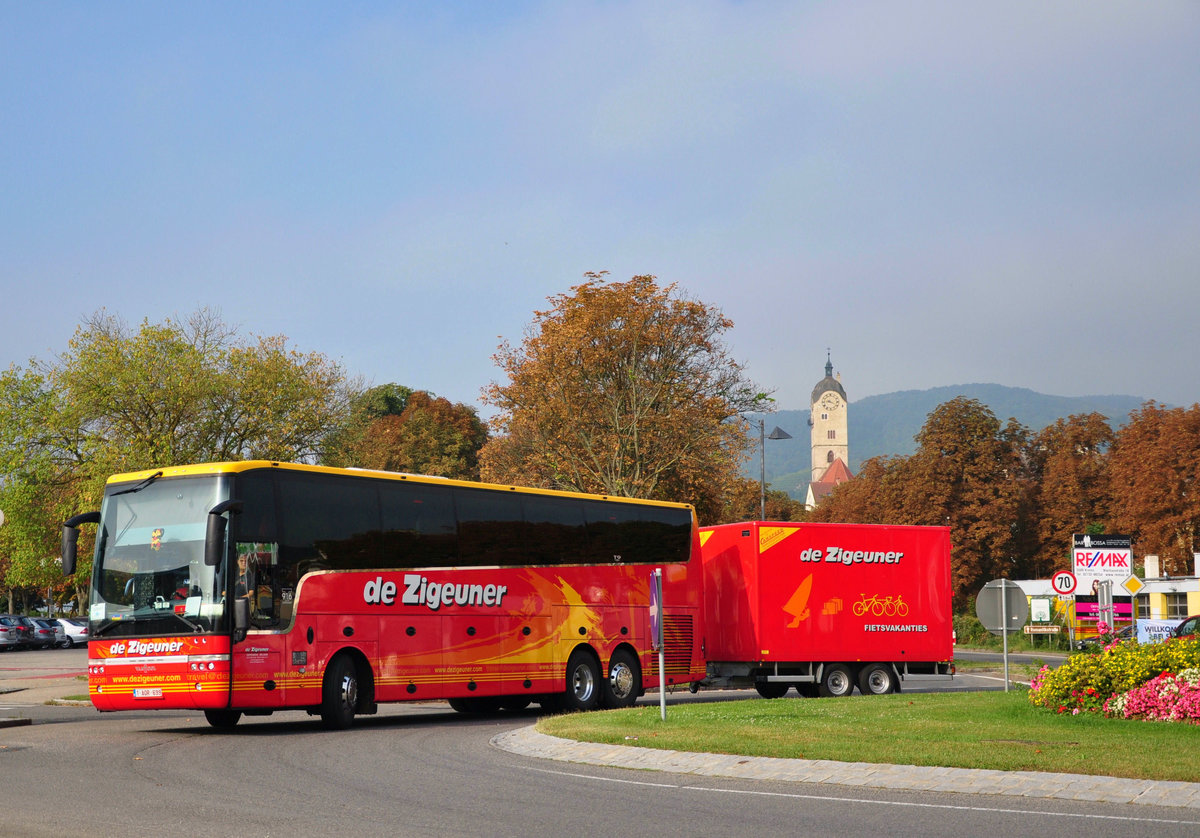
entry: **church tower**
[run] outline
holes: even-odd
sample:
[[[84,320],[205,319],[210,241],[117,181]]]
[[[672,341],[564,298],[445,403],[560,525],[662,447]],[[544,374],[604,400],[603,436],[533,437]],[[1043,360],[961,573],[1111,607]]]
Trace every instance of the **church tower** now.
[[[848,399],[839,379],[834,377],[832,364],[828,354],[824,378],[814,387],[810,402],[810,409],[812,472],[806,500],[808,507],[812,508],[839,483],[851,478],[848,466]]]

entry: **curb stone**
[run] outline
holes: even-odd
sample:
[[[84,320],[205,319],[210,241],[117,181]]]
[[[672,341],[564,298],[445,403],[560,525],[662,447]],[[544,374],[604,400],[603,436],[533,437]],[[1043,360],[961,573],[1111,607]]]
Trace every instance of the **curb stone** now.
[[[490,742],[499,749],[523,756],[638,770],[655,770],[706,776],[805,783],[819,783],[913,791],[952,792],[1188,808],[1200,810],[1200,783],[1161,781],[1059,773],[927,767],[695,753],[573,741],[542,734],[531,725],[496,735]]]

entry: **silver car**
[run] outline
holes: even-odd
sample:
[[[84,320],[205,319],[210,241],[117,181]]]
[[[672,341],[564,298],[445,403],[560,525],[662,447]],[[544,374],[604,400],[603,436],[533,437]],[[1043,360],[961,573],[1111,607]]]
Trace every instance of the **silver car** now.
[[[0,651],[4,651],[18,648],[21,641],[21,633],[19,627],[6,616],[0,616]]]
[[[62,648],[69,648],[79,645],[86,645],[88,638],[87,622],[80,619],[63,617],[55,620],[60,625],[64,632],[64,637],[57,643]]]

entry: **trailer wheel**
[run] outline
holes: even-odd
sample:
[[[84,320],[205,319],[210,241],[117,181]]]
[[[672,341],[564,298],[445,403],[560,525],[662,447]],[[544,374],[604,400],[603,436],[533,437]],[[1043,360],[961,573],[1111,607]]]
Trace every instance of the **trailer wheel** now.
[[[600,697],[600,678],[598,662],[589,651],[581,648],[576,650],[569,656],[566,672],[566,689],[564,693],[564,707],[570,711],[589,711],[597,708]]]
[[[799,696],[803,698],[814,698],[818,697],[818,685],[814,682],[796,683],[795,688]]]
[[[346,654],[338,654],[331,662],[324,675],[320,713],[325,727],[332,730],[344,730],[351,726],[358,704],[358,673],[352,660]]]
[[[768,699],[775,699],[783,697],[789,688],[788,683],[764,681],[756,681],[755,688],[761,697]]]
[[[894,671],[889,665],[881,663],[873,663],[864,667],[859,676],[858,685],[861,693],[865,695],[880,695],[893,693],[898,691],[898,683]]]
[[[823,697],[840,697],[849,696],[854,690],[854,679],[849,668],[843,664],[830,664],[825,666],[819,688],[819,695]]]
[[[634,655],[625,648],[615,650],[610,660],[608,677],[603,686],[602,693],[602,703],[604,707],[612,709],[631,707],[636,703],[641,683],[640,667]]]

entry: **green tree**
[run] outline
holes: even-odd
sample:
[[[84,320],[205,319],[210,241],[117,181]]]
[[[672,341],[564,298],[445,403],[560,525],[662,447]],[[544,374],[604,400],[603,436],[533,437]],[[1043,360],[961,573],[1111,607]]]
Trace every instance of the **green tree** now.
[[[492,423],[500,435],[482,450],[483,475],[488,480],[625,496],[695,502],[702,520],[716,521],[738,482],[737,467],[752,447],[741,414],[762,409],[767,399],[745,378],[741,366],[730,358],[720,338],[733,324],[718,310],[678,294],[674,285],[660,287],[652,276],[637,276],[624,283],[607,283],[604,274],[588,273],[586,282],[550,299],[551,308],[537,313],[519,348],[503,343],[494,359],[509,381],[487,387],[483,396],[500,411]]]
[[[244,342],[213,313],[203,309],[184,322],[143,323],[135,332],[118,318],[100,311],[79,326],[66,351],[52,362],[31,361],[28,369],[12,367],[0,377],[0,459],[3,491],[0,496],[21,510],[15,525],[0,532],[0,547],[8,561],[2,582],[10,587],[41,587],[48,556],[57,556],[58,525],[69,513],[98,506],[105,478],[113,473],[179,463],[237,459],[314,460],[325,438],[345,420],[348,402],[357,385],[347,380],[341,366],[316,353],[302,353],[289,348],[285,337],[267,337]],[[81,560],[76,579],[86,579],[90,561]]]

